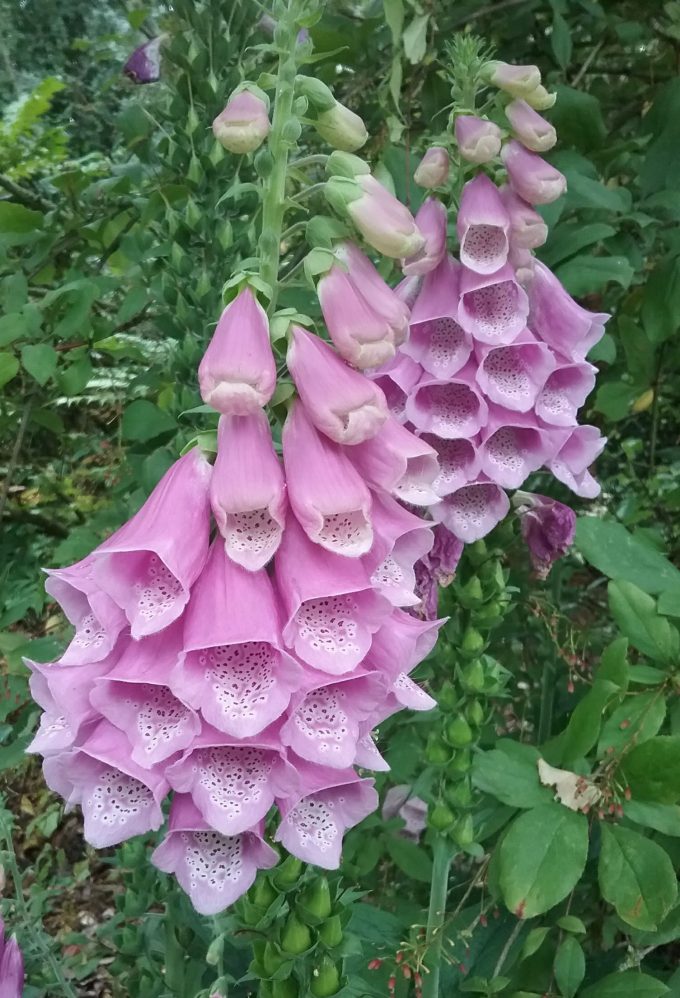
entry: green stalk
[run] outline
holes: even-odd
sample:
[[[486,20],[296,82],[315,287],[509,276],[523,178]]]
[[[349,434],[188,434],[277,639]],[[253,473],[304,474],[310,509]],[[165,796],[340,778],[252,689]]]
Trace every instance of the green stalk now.
[[[264,193],[262,203],[262,227],[259,243],[260,275],[272,289],[269,310],[270,315],[275,311],[279,288],[278,276],[280,257],[280,247],[285,209],[285,192],[289,153],[292,143],[285,134],[286,126],[292,117],[296,71],[297,65],[295,56],[297,33],[295,18],[298,0],[288,0],[287,12],[280,20],[276,30],[276,37],[279,48],[279,60],[271,130],[268,145],[272,160],[271,172],[264,182]]]
[[[450,845],[444,836],[440,835],[435,841],[426,938],[429,950],[424,964],[429,972],[423,975],[422,998],[440,998],[440,972],[443,936],[443,929],[445,918],[450,864],[453,858]]]

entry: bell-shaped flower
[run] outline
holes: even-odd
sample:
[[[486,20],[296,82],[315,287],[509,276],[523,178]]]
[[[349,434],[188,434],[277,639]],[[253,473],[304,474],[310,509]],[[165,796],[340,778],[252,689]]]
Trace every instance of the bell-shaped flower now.
[[[603,437],[595,426],[584,425],[563,431],[561,437],[561,447],[548,463],[548,468],[557,479],[581,497],[591,499],[597,497],[601,488],[588,469],[603,450],[607,439]]]
[[[319,112],[313,122],[315,129],[324,140],[335,149],[352,153],[364,146],[368,138],[368,133],[362,118],[350,109],[341,103],[336,101],[332,107]]]
[[[414,181],[418,186],[428,189],[439,187],[445,184],[449,176],[450,164],[448,153],[444,147],[433,146],[426,151],[414,173]]]
[[[532,409],[546,381],[557,364],[551,350],[526,330],[509,346],[493,347],[479,344],[477,351],[480,362],[476,375],[477,383],[489,400],[507,409],[520,412],[527,412]]]
[[[459,293],[460,266],[450,257],[446,257],[424,280],[412,310],[409,340],[403,345],[403,353],[417,362],[433,377],[445,380],[454,375],[466,364],[472,350],[472,340],[470,335],[462,329],[457,320]],[[409,393],[414,385],[414,381],[406,386]]]
[[[166,684],[182,650],[182,627],[179,621],[160,633],[128,644],[113,669],[96,681],[89,699],[98,712],[123,733],[130,744],[132,761],[144,768],[150,768],[189,746],[202,727],[197,713],[174,695]]]
[[[397,422],[403,423],[407,420],[405,409],[409,394],[421,378],[423,374],[423,367],[400,350],[395,358],[383,367],[366,372],[384,393],[390,413]]]
[[[490,410],[489,421],[482,434],[482,443],[480,449],[482,473],[502,488],[520,488],[530,473],[536,471],[554,455],[559,442],[550,430],[539,426],[533,413],[517,413],[494,406]]]
[[[390,616],[376,633],[370,652],[367,656],[364,665],[365,669],[374,669],[380,672],[391,687],[401,674],[407,675],[430,654],[436,644],[439,630],[448,618],[442,618],[437,620],[423,621],[400,609],[394,609]]]
[[[223,311],[211,340],[198,368],[200,392],[204,402],[223,414],[248,415],[270,402],[276,386],[276,366],[270,343],[267,315],[250,288],[246,286]]]
[[[369,720],[362,725],[363,734],[360,734],[356,747],[356,752],[353,765],[376,772],[388,772],[390,768],[389,764],[381,754],[373,737],[372,730],[373,726]]]
[[[529,310],[527,294],[517,281],[511,267],[507,265],[494,274],[480,275],[466,268],[462,272],[460,284],[460,299],[457,319],[460,325],[478,341],[495,345],[504,345],[512,342],[525,327]]]
[[[425,200],[416,214],[416,223],[425,240],[424,246],[416,253],[402,260],[402,268],[405,276],[421,276],[429,273],[439,265],[446,255],[447,221],[447,212],[445,206],[437,198],[431,197]]]
[[[157,632],[176,620],[189,600],[190,589],[200,573],[207,555],[210,525],[209,485],[212,468],[198,447],[194,448],[177,461],[165,474],[141,509],[93,553],[96,558],[94,573],[95,582],[125,611],[133,638],[137,639]]]
[[[425,433],[420,437],[436,451],[439,468],[438,474],[432,483],[433,489],[440,498],[452,493],[462,486],[476,480],[481,467],[479,449],[475,442],[466,438],[457,438],[445,439],[433,434]]]
[[[203,915],[215,915],[227,908],[246,892],[254,883],[258,870],[272,868],[279,860],[278,853],[264,841],[262,827],[258,825],[237,835],[227,836],[213,829],[205,820],[189,795],[174,795],[167,834],[151,856],[153,864],[164,872],[174,874],[183,890],[187,893],[196,911]]]
[[[297,697],[281,730],[281,742],[304,760],[337,769],[345,769],[354,763],[359,739],[362,733],[361,723],[369,717],[386,695],[386,688],[378,675],[360,669],[347,676],[329,679],[321,685]]]
[[[494,122],[471,115],[457,115],[455,122],[454,131],[456,143],[461,157],[468,162],[479,165],[491,162],[499,154],[502,143],[502,134],[500,129]]]
[[[396,349],[393,330],[385,316],[379,313],[357,288],[350,276],[340,265],[334,264],[318,283],[317,290],[320,304],[328,333],[340,356],[353,366],[362,370],[383,365],[395,356]]]
[[[363,560],[375,589],[394,606],[400,607],[417,605],[418,599],[414,592],[416,581],[413,567],[431,548],[433,541],[431,524],[410,512],[384,494],[374,497],[374,544]]]
[[[471,543],[484,537],[499,523],[503,520],[510,508],[510,503],[506,493],[495,483],[479,479],[477,482],[465,485],[455,491],[433,509],[432,514],[436,521],[444,524],[457,538],[465,543]]]
[[[286,503],[285,484],[281,463],[275,452],[267,415],[262,409],[245,416],[221,416],[218,427],[218,450],[210,485],[210,500],[217,525],[224,540],[225,552],[235,562],[252,572],[264,567],[278,548],[286,520]]]
[[[181,757],[166,769],[166,776],[172,789],[183,794],[188,794],[206,822],[215,830],[226,836],[238,835],[264,820],[275,799],[294,792],[297,785],[297,776],[294,769],[282,756],[278,727],[267,729],[260,734],[247,739],[235,739],[207,725]]]
[[[372,779],[360,779],[352,769],[338,770],[301,761],[295,765],[301,776],[301,785],[296,794],[277,801],[283,819],[274,837],[288,852],[305,862],[327,869],[337,869],[340,863],[343,837],[346,830],[355,826],[378,807],[378,797]]]
[[[499,191],[510,220],[510,239],[512,248],[529,249],[538,248],[546,242],[548,235],[548,228],[541,216],[508,185],[503,185]]]
[[[372,308],[384,318],[390,329],[392,338],[396,347],[400,346],[406,339],[408,334],[410,307],[396,289],[391,289],[367,255],[360,250],[353,242],[347,241],[335,245],[334,254],[347,271],[354,287],[365,300],[369,302]]]
[[[307,415],[318,429],[337,444],[354,445],[374,437],[386,420],[389,414],[384,394],[373,381],[347,366],[327,343],[298,326],[293,326],[287,356],[287,364]]]
[[[400,818],[405,824],[398,831],[399,836],[415,843],[419,841],[421,834],[427,829],[427,818],[428,806],[426,802],[413,794],[413,789],[408,783],[390,787],[385,797],[381,813],[383,820],[388,821],[394,818]]]
[[[487,422],[488,406],[476,388],[474,379],[475,365],[470,363],[451,380],[446,381],[424,376],[413,391],[406,404],[406,414],[409,421],[422,433],[431,433],[445,439],[468,438],[474,437]]]
[[[508,173],[511,186],[518,195],[530,204],[544,204],[551,203],[565,193],[567,185],[565,176],[535,153],[529,151],[520,143],[512,140],[503,147],[501,157]]]
[[[298,523],[291,519],[275,561],[276,584],[285,611],[284,642],[303,662],[323,672],[340,675],[350,672],[361,662],[371,645],[372,636],[391,609],[389,603],[375,592],[362,561],[331,554],[311,542]]]
[[[22,998],[24,991],[24,967],[22,954],[15,936],[6,939],[4,921],[0,917],[0,982],[3,988],[3,998]]]
[[[166,36],[160,35],[150,39],[135,49],[128,58],[123,67],[123,73],[136,84],[142,85],[156,82],[160,79],[161,61],[160,50]]]
[[[68,619],[76,628],[75,633],[61,660],[64,665],[77,665],[102,660],[111,653],[121,632],[127,623],[125,612],[107,593],[103,592],[95,580],[94,573],[96,561],[94,553],[77,563],[62,569],[48,569],[45,591],[58,602]]]
[[[531,493],[517,492],[513,498],[520,520],[522,536],[528,547],[533,567],[540,578],[546,578],[554,562],[564,556],[573,542],[576,528],[576,515],[571,508],[551,498]]]
[[[331,206],[342,214],[347,214],[369,245],[387,257],[404,258],[416,253],[423,247],[424,240],[410,211],[370,173],[363,173],[353,177],[332,176],[326,183],[325,194]]]
[[[508,257],[510,220],[497,187],[486,175],[480,174],[463,186],[457,220],[457,231],[460,244],[460,260],[463,265],[478,274],[494,274],[505,265]]]
[[[539,68],[534,65],[514,65],[498,60],[486,62],[481,70],[482,78],[490,84],[510,94],[514,97],[524,97],[536,89],[541,83],[541,74]]]
[[[270,131],[270,124],[267,104],[261,91],[257,93],[244,89],[231,95],[224,109],[214,120],[212,124],[213,133],[218,142],[228,151],[241,155],[255,151],[263,143]]]
[[[535,414],[546,423],[558,426],[570,426],[575,425],[578,411],[594,388],[597,368],[586,362],[558,366],[550,375],[536,399]]]
[[[533,332],[540,338],[567,359],[578,361],[583,360],[591,348],[601,339],[609,315],[605,313],[593,313],[579,305],[569,294],[554,274],[542,262],[536,261],[530,295],[531,312],[530,323]]]
[[[110,847],[134,836],[159,829],[163,823],[162,802],[169,788],[165,777],[158,768],[144,769],[131,760],[127,742],[116,727],[103,719],[79,749],[62,757],[62,776],[71,786],[71,792],[65,795],[63,787],[59,789],[69,803],[80,803],[84,820],[84,836],[87,842],[95,848]],[[61,761],[58,756],[46,761],[44,769],[47,778],[47,762]]]
[[[556,129],[524,100],[516,99],[508,104],[505,109],[505,113],[511,125],[516,138],[528,149],[534,152],[546,152],[554,146],[557,140]]]
[[[355,559],[368,551],[372,542],[371,509],[371,494],[343,449],[316,430],[301,403],[296,400],[289,411],[283,430],[283,453],[289,501],[295,516],[312,541],[331,552]]]
[[[259,733],[279,717],[287,707],[292,691],[300,687],[301,668],[282,648],[280,626],[280,610],[266,570],[250,573],[227,558],[221,542],[213,544],[208,562],[194,590],[185,618],[183,651],[167,682],[178,698],[200,712],[205,720],[216,728],[236,738],[250,737]]]
[[[364,480],[375,489],[383,490],[403,501],[416,506],[428,506],[438,500],[432,485],[439,471],[435,452],[430,446],[395,420],[391,418],[374,438],[351,449],[348,455]]]

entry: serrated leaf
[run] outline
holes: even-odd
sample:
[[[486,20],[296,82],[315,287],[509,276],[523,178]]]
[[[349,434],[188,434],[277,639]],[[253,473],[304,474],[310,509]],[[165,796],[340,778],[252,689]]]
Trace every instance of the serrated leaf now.
[[[600,827],[602,840],[598,869],[598,879],[603,898],[614,907],[619,917],[628,924],[647,931],[655,930],[677,901],[677,883],[673,866],[669,856],[662,847],[635,831],[619,826],[602,823]]]

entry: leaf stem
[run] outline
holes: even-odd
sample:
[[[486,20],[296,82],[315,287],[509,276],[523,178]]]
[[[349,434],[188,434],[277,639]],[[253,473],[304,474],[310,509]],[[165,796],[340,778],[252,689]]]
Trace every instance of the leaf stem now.
[[[423,998],[440,998],[440,972],[444,924],[446,911],[449,871],[453,856],[450,846],[445,837],[440,835],[435,842],[426,938],[428,947],[428,954],[425,962],[429,972],[423,980]]]

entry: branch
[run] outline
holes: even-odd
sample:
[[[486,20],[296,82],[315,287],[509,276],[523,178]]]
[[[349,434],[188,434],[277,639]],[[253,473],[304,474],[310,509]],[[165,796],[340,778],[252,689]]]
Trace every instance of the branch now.
[[[44,211],[53,208],[51,202],[45,200],[28,189],[17,184],[4,174],[0,174],[0,186],[9,192],[16,201],[30,208]]]

